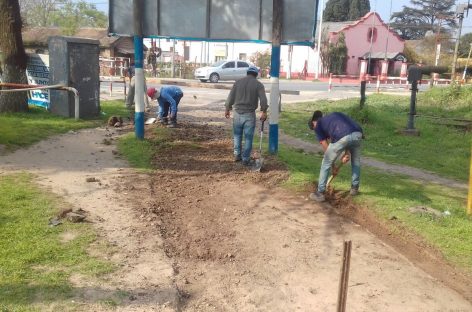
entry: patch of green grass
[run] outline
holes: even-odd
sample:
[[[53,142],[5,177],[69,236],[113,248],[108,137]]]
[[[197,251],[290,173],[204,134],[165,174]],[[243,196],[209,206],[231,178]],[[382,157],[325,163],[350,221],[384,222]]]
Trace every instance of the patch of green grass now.
[[[61,302],[73,295],[74,290],[68,279],[73,274],[79,274],[94,277],[112,271],[113,266],[109,263],[89,256],[86,251],[89,245],[97,239],[90,225],[65,222],[57,227],[48,226],[48,220],[57,214],[62,204],[58,200],[33,184],[29,175],[25,174],[18,174],[9,176],[0,176],[0,222],[2,230],[0,232],[0,310],[13,311],[32,311],[36,305]],[[65,232],[79,233],[73,240],[66,242],[61,242],[60,235]]]
[[[68,132],[68,131],[100,126],[111,116],[118,116],[127,117],[129,114],[125,107],[123,101],[102,101],[101,106],[102,114],[96,119],[75,121],[73,118],[67,118],[53,115],[43,108],[35,107],[30,107],[29,113],[14,113],[0,114],[0,145],[5,145],[7,150],[13,150],[20,147],[24,147],[33,144],[50,136]]]
[[[130,112],[127,109],[125,105],[123,100],[111,100],[109,101],[101,101],[100,106],[101,104],[101,119],[106,121],[109,117],[114,116],[116,116],[126,118],[130,116]]]
[[[129,133],[119,139],[118,144],[118,150],[128,161],[133,167],[140,169],[148,170],[152,168],[151,162],[155,153],[152,143],[148,139],[142,140],[137,139],[134,133]]]
[[[359,111],[359,99],[351,99],[336,101],[328,101],[324,100],[311,103],[291,105],[281,116],[280,124],[285,133],[305,140],[310,142],[317,143],[314,133],[308,129],[307,123],[313,111],[318,109],[326,113],[337,111],[343,112],[351,116],[361,124],[365,132],[366,138],[363,145],[363,155],[379,159],[391,163],[401,164],[431,171],[447,177],[467,181],[470,156],[470,146],[472,139],[472,133],[435,123],[433,119],[420,117],[415,120],[415,127],[420,130],[421,136],[415,137],[402,135],[399,130],[406,128],[409,108],[409,98],[400,96],[374,95],[368,97],[365,108]],[[470,115],[470,102],[458,100],[462,105],[457,104],[446,107],[430,102],[431,93],[425,93],[418,101],[417,111],[419,115],[452,116],[465,118],[467,110]]]
[[[465,213],[467,196],[466,191],[458,190],[432,185],[424,185],[423,183],[414,181],[404,176],[386,174],[377,170],[363,167],[361,177],[361,194],[355,198],[356,204],[367,206],[381,219],[388,220],[393,216],[411,231],[421,236],[443,253],[450,262],[472,273],[472,218]],[[291,174],[287,184],[289,188],[302,190],[308,187],[314,188],[314,183],[318,177],[322,156],[303,153],[281,146],[279,153],[279,158],[288,165]],[[450,216],[435,218],[428,216],[422,216],[410,213],[407,209],[418,206],[427,206],[442,212],[446,211],[451,212]],[[336,189],[349,191],[350,186],[350,166],[345,166],[333,182]]]
[[[420,94],[419,100],[419,104],[427,107],[429,112],[437,116],[448,117],[452,117],[472,119],[472,86],[459,86],[458,84],[445,88],[433,88]]]

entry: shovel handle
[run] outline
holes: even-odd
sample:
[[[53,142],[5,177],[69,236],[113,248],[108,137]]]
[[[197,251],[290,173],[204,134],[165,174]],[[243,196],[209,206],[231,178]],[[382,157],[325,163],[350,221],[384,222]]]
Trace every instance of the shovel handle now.
[[[261,132],[265,131],[264,130],[264,128],[265,120],[262,120],[261,123]]]

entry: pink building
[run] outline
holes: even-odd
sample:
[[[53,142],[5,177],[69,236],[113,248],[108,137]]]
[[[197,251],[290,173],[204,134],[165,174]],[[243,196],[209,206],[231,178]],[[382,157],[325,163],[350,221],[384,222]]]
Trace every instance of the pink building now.
[[[350,75],[359,75],[360,67],[360,63],[362,59],[369,60],[370,58],[369,74],[374,75],[380,75],[383,60],[388,60],[388,75],[392,75],[399,76],[402,63],[407,61],[403,53],[405,42],[398,35],[387,26],[376,12],[369,12],[359,20],[345,26],[339,30],[330,33],[330,41],[335,42],[338,38],[340,33],[344,33],[348,53],[348,57],[345,70],[345,74]]]

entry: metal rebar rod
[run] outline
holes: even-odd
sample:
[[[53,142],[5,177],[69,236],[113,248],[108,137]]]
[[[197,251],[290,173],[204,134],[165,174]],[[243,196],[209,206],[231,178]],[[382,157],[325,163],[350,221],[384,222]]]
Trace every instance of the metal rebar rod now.
[[[349,275],[350,265],[351,254],[352,242],[350,241],[345,241],[344,243],[343,256],[343,260],[341,268],[341,274],[339,286],[338,297],[337,308],[337,312],[346,312],[347,295]]]

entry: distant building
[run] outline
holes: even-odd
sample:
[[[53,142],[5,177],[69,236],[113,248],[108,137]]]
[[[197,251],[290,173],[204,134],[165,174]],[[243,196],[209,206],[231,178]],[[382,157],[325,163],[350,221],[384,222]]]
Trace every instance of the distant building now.
[[[401,63],[407,61],[403,53],[405,42],[393,31],[383,21],[377,13],[370,12],[357,21],[337,22],[322,23],[321,31],[326,32],[331,43],[337,41],[340,33],[344,34],[348,52],[348,58],[345,68],[345,74],[355,76],[359,75],[360,64],[361,60],[370,60],[369,70],[371,75],[380,75],[382,61],[386,59],[389,63],[388,70],[388,75],[399,75]],[[198,66],[223,60],[242,60],[251,61],[257,52],[263,52],[272,49],[270,44],[235,42],[220,42],[178,41],[174,44],[173,39],[153,39],[158,47],[163,51],[157,62],[171,62],[173,54],[176,62],[194,63]],[[316,73],[321,71],[317,46],[320,28],[318,25],[315,36],[315,47],[303,46],[292,46],[284,45],[281,49],[281,61],[280,76],[284,77],[313,79]],[[80,28],[74,36],[99,40],[101,57],[126,57],[134,61],[134,45],[132,37],[108,37],[107,29],[93,28]],[[28,28],[23,31],[23,39],[27,52],[47,53],[48,36],[62,35],[59,28],[50,27],[48,28]],[[151,39],[145,39],[145,53],[151,45]],[[267,72],[267,68],[262,70]],[[175,50],[175,54],[171,51]]]
[[[108,37],[108,30],[104,28],[81,28],[72,36],[74,37],[94,39],[100,41],[100,56],[107,57],[126,57],[134,60],[134,43],[132,37]],[[48,54],[48,38],[51,36],[61,36],[62,34],[61,29],[56,27],[36,27],[34,28],[25,28],[22,34],[24,46],[27,53],[35,53]],[[148,51],[145,46],[145,51]]]
[[[389,61],[388,72],[389,75],[395,75],[400,72],[401,64],[407,61],[403,53],[405,45],[405,41],[395,32],[388,27],[376,12],[369,12],[359,20],[346,25],[342,28],[336,31],[329,31],[329,40],[334,43],[338,40],[340,33],[344,33],[346,45],[348,50],[348,57],[345,70],[346,75],[359,75],[360,63],[361,60],[370,60],[369,69],[369,74],[374,75],[379,75],[381,71],[381,63],[384,59]]]

